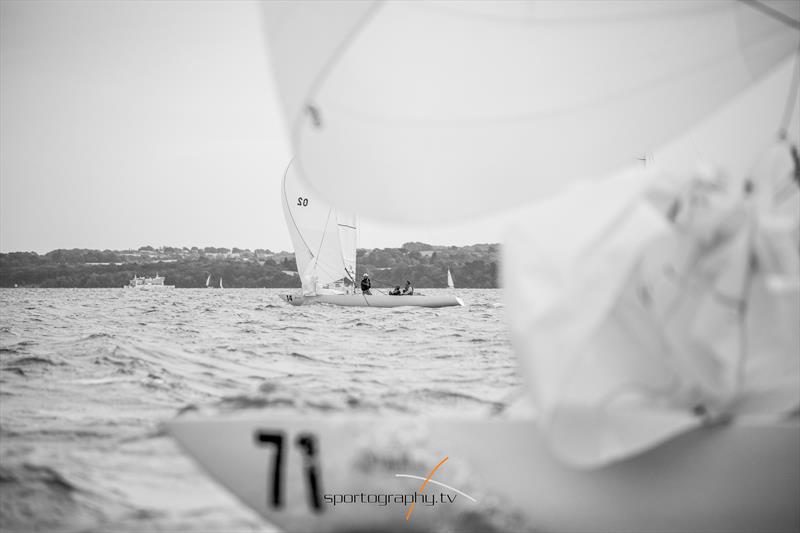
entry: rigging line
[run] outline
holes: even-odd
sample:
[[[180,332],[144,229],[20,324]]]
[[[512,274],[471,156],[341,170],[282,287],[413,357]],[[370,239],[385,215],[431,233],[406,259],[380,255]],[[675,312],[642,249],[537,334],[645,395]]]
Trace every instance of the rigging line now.
[[[793,28],[800,29],[800,22],[774,8],[771,7],[764,4],[759,0],[740,0],[741,3],[760,11],[768,16]]]
[[[288,213],[291,220],[301,241],[308,251],[309,254],[313,256],[313,253],[310,247],[303,237],[302,233],[299,228],[289,206],[288,197],[287,197],[285,184],[289,169],[294,161],[294,158],[292,158],[287,166],[286,170],[283,177],[282,184],[283,198],[286,207],[285,212]]]
[[[798,84],[800,81],[800,48],[798,48],[796,55],[795,67],[793,70],[792,80],[790,84],[790,88],[787,99],[779,131],[779,137],[782,139],[786,139],[789,123],[794,112],[795,101],[798,93]]]
[[[314,256],[315,261],[314,262],[315,267],[317,266],[320,253],[323,245],[325,241],[325,238],[327,234],[327,229],[331,214],[333,212],[333,208],[329,208],[329,211],[323,231],[322,238],[319,245],[316,256]]]

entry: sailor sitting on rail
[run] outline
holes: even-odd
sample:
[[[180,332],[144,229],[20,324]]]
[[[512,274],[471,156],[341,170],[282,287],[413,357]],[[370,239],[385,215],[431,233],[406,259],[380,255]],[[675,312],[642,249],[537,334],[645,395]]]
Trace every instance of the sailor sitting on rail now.
[[[410,281],[406,280],[406,285],[402,292],[403,295],[413,295],[414,291]]]
[[[364,273],[360,284],[361,288],[363,294],[367,295],[371,295],[370,289],[371,287],[371,281],[369,277],[368,273]]]

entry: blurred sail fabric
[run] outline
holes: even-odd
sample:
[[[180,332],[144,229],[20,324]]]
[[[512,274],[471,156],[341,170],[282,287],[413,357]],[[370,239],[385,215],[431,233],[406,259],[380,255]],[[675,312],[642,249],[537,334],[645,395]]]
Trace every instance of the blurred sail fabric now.
[[[748,181],[729,179],[708,166],[689,176],[663,176],[656,170],[632,170],[610,180],[578,183],[562,194],[535,207],[517,221],[505,244],[503,270],[512,336],[543,429],[556,455],[574,466],[594,467],[635,454],[700,425],[745,415],[782,417],[800,407],[800,283],[798,185],[789,145],[775,146],[756,166]]]
[[[659,1],[447,2],[266,2],[265,11],[267,39],[299,171],[331,204],[383,220],[421,222],[465,219],[479,213],[499,212],[561,189],[568,180],[606,175],[677,136],[765,75],[799,48],[800,3],[793,0],[748,2],[717,0],[686,2]],[[413,210],[405,202],[363,201],[364,197],[388,198],[397,193],[414,197]]]

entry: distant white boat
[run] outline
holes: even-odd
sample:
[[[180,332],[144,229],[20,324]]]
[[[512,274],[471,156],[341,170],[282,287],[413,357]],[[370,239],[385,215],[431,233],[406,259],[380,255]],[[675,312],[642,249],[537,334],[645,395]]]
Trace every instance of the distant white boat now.
[[[452,276],[450,271],[448,268],[447,275],[447,284],[448,288],[453,289],[454,289],[454,284]]]
[[[125,289],[148,290],[152,290],[175,289],[174,285],[164,285],[165,277],[157,275],[149,278],[145,277],[137,277],[135,274],[133,279],[129,281],[128,285],[124,286]]]
[[[219,289],[223,289],[222,277],[220,277],[219,284]]]

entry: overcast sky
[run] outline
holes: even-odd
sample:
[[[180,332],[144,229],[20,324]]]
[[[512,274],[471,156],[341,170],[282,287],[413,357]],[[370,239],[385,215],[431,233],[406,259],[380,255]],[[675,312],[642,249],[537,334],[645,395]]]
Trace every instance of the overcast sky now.
[[[280,181],[291,154],[271,74],[259,5],[249,2],[29,2],[1,1],[0,6],[0,251],[45,251],[57,248],[136,248],[143,245],[204,246],[292,249],[280,205]],[[713,158],[724,149],[737,169],[750,160],[773,131],[785,101],[791,67],[788,63],[765,83],[758,96],[740,100],[740,110],[717,122],[724,126],[697,128],[664,154],[694,154]],[[448,227],[390,226],[361,218],[360,247],[389,247],[412,241],[459,245],[501,241],[506,215]]]

